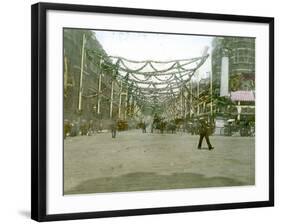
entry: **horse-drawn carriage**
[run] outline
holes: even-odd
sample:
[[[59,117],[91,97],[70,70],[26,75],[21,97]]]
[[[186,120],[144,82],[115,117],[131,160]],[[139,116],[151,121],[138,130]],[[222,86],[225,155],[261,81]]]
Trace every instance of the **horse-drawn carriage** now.
[[[118,120],[117,123],[117,130],[119,131],[123,131],[128,130],[128,122],[125,120]]]

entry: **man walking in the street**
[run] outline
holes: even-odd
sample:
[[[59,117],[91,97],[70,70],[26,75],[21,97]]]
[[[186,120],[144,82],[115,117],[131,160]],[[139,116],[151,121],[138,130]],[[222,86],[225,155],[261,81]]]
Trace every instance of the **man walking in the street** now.
[[[117,123],[115,119],[112,119],[111,124],[111,128],[112,138],[116,138]]]
[[[146,123],[144,121],[142,124],[142,133],[146,133]]]
[[[198,145],[198,149],[201,149],[203,138],[205,137],[208,147],[209,150],[215,149],[214,148],[211,144],[209,138],[210,131],[211,129],[210,125],[209,125],[207,120],[202,118],[202,119],[199,120],[199,132],[200,136]]]

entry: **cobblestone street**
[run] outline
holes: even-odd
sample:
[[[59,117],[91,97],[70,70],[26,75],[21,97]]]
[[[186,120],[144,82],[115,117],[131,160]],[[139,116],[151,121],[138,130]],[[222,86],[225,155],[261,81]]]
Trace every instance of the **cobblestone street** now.
[[[209,187],[251,185],[255,184],[255,147],[254,138],[250,137],[235,137],[211,136],[210,139],[215,149],[210,151],[207,148],[205,140],[203,142],[203,148],[197,151],[198,136],[192,136],[186,133],[168,134],[148,133],[144,134],[139,130],[132,130],[130,131],[118,132],[116,139],[111,138],[111,133],[101,133],[90,136],[67,137],[64,144],[64,194],[76,194],[106,192],[113,192],[168,189],[177,189],[199,187]]]

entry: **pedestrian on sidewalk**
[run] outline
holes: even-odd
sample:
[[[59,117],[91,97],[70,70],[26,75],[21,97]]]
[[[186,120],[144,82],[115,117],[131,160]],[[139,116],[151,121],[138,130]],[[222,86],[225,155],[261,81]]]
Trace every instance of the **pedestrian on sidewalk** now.
[[[112,119],[111,122],[111,128],[112,138],[116,138],[117,123],[115,119]]]
[[[142,124],[142,133],[146,133],[146,123],[144,121]]]
[[[211,129],[211,127],[208,122],[207,119],[201,118],[199,121],[199,134],[200,136],[198,145],[198,149],[201,149],[202,145],[203,138],[205,137],[208,147],[209,150],[211,150],[215,148],[211,145],[209,137]]]

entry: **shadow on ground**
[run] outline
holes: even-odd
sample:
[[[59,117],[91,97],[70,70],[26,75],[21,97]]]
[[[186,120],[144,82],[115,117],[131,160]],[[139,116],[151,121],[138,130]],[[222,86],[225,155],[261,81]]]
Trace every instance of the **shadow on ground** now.
[[[193,173],[174,173],[170,175],[160,175],[156,173],[150,172],[139,172],[135,173],[131,173],[116,177],[107,177],[88,180],[83,182],[74,188],[63,193],[68,194],[77,194],[111,192],[124,192],[133,191],[156,190],[178,189],[191,188],[211,187],[234,186],[249,185],[248,183],[244,183],[240,181],[231,178],[221,177],[205,177],[204,175]]]

